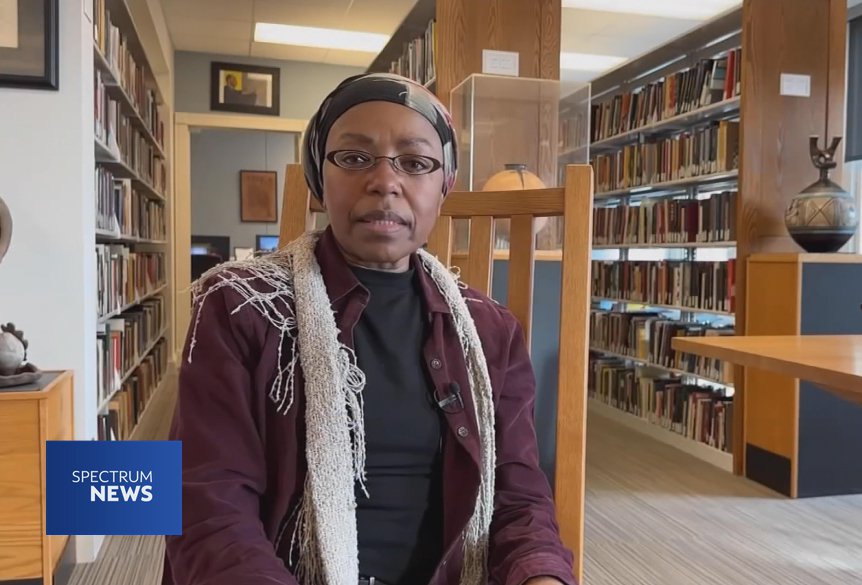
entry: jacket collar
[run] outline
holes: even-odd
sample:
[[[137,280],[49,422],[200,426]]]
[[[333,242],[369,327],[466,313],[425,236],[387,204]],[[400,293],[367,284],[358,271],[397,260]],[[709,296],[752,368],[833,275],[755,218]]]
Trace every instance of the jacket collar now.
[[[316,255],[331,303],[334,305],[341,300],[356,288],[362,288],[361,284],[349,266],[330,227],[327,227],[320,236],[316,250]],[[440,313],[451,313],[450,309],[443,296],[436,284],[424,268],[417,254],[412,254],[411,259],[411,264],[416,271],[422,293],[429,311]]]

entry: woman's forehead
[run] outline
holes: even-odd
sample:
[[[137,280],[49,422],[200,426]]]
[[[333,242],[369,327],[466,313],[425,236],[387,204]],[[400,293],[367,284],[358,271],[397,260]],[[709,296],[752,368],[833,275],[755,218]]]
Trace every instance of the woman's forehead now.
[[[393,142],[401,146],[420,146],[424,144],[433,148],[438,148],[442,146],[440,137],[434,127],[424,116],[404,106],[382,102],[370,102],[353,107],[335,121],[329,135],[330,140],[360,144],[374,144],[382,141]],[[393,106],[400,109],[396,111],[375,110],[371,108],[362,109],[363,106],[377,106],[379,103],[382,107]]]

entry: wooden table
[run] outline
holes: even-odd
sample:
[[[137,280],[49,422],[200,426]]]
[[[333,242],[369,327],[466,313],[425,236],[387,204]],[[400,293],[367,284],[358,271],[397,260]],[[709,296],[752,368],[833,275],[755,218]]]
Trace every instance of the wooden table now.
[[[677,337],[672,340],[672,346],[675,350],[718,359],[742,366],[772,371],[811,382],[848,400],[862,404],[862,335],[805,335],[801,336],[736,336],[714,337]]]

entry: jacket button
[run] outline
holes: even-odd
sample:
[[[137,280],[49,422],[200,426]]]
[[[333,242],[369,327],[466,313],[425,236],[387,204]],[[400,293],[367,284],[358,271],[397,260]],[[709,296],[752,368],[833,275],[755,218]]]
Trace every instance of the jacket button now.
[[[469,435],[469,431],[466,427],[462,426],[460,426],[457,430],[458,435],[463,438],[467,437]]]
[[[441,360],[437,358],[433,358],[430,362],[431,369],[438,370],[442,368],[442,364]]]

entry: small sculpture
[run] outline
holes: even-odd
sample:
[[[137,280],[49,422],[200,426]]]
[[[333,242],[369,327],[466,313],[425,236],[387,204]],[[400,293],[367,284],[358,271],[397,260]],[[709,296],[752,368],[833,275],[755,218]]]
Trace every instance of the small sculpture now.
[[[809,186],[792,199],[785,213],[785,224],[791,237],[806,251],[813,253],[836,252],[852,237],[856,230],[859,221],[855,202],[849,193],[829,179],[829,171],[836,168],[835,153],[841,141],[841,137],[834,137],[828,149],[819,149],[819,136],[811,136],[809,140],[809,150],[812,163],[820,172],[819,180]]]
[[[5,376],[11,376],[19,372],[22,366],[26,361],[26,351],[29,344],[24,337],[23,331],[17,331],[13,323],[9,323],[6,325],[0,325],[0,375]]]

